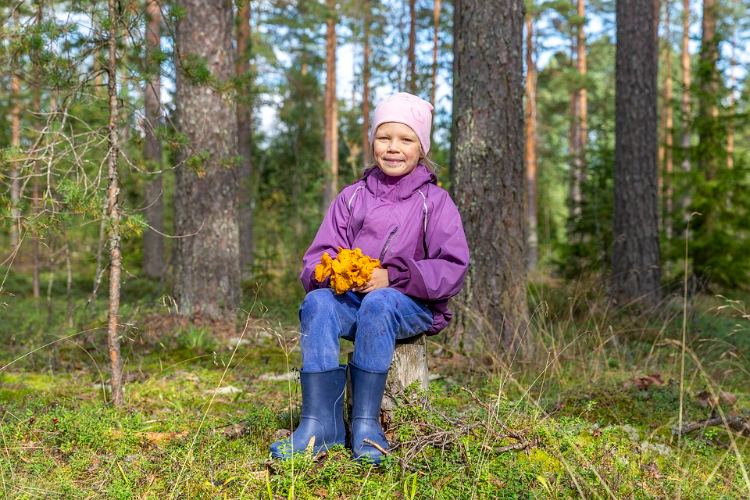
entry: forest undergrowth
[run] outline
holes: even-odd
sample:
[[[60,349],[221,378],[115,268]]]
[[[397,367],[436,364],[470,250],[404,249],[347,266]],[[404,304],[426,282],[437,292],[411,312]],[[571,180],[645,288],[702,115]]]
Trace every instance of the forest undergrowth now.
[[[212,499],[235,498],[398,498],[408,499],[507,498],[747,498],[750,494],[749,360],[750,319],[739,297],[697,295],[685,303],[678,293],[655,310],[643,311],[630,306],[613,309],[602,288],[591,282],[564,285],[550,280],[530,284],[531,335],[534,355],[527,361],[454,351],[443,334],[428,341],[431,382],[428,395],[407,389],[387,431],[393,449],[380,469],[354,463],[345,448],[284,462],[270,460],[268,444],[286,434],[298,417],[300,398],[294,368],[300,365],[295,318],[298,298],[252,290],[236,322],[217,323],[179,319],[167,298],[154,295],[154,284],[125,285],[122,315],[126,407],[119,411],[107,406],[106,305],[103,299],[74,309],[72,327],[67,319],[67,300],[33,301],[22,278],[10,271],[4,287],[17,295],[2,295],[0,375],[0,498]],[[74,304],[84,304],[89,293],[83,283],[74,285]],[[691,430],[688,425],[708,421],[712,425]]]

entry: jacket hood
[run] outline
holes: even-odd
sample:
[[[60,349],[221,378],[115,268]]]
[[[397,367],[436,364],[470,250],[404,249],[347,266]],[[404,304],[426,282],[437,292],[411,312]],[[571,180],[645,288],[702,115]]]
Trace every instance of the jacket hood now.
[[[378,168],[374,167],[366,171],[361,178],[365,183],[367,190],[371,192],[377,199],[385,199],[395,201],[408,199],[416,192],[428,184],[437,184],[437,176],[420,163],[412,173],[394,177],[387,175]]]

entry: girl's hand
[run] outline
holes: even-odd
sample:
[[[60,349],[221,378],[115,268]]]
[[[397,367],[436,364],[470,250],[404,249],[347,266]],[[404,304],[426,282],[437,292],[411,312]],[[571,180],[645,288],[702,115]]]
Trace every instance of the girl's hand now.
[[[377,289],[389,287],[389,279],[387,270],[382,268],[377,268],[373,270],[370,280],[365,285],[357,287],[353,287],[352,291],[356,292],[367,293]]]

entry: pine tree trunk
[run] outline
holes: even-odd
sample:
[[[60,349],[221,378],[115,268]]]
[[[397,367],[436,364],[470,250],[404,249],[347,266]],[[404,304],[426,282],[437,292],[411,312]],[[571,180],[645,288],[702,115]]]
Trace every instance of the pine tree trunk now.
[[[118,166],[119,147],[118,120],[117,69],[117,57],[116,50],[119,37],[119,17],[116,11],[116,0],[109,0],[108,6],[109,28],[108,88],[109,102],[109,125],[108,136],[109,140],[108,175],[108,209],[110,257],[110,268],[108,326],[107,334],[110,363],[110,381],[112,402],[114,406],[121,407],[124,403],[122,381],[122,362],[118,327],[119,317],[121,258],[120,235],[119,228],[120,220]]]
[[[363,80],[362,103],[363,124],[362,129],[362,141],[363,165],[367,163],[368,153],[370,149],[369,138],[370,119],[369,115],[370,99],[369,78],[370,80],[370,40],[369,11],[370,7],[369,0],[364,0],[363,6],[364,16],[363,64],[363,69],[362,76]]]
[[[145,11],[147,19],[146,32],[146,64],[150,76],[144,88],[145,118],[144,128],[145,138],[144,159],[151,164],[156,172],[146,186],[144,216],[153,230],[148,227],[144,233],[143,246],[143,269],[144,275],[150,278],[160,278],[164,270],[164,253],[163,236],[158,233],[163,233],[163,207],[161,166],[162,150],[161,141],[156,137],[155,130],[161,123],[160,77],[161,73],[160,68],[154,68],[153,52],[159,48],[161,35],[161,12],[157,0],[148,0],[145,7]]]
[[[240,264],[243,275],[248,277],[253,261],[253,210],[252,181],[252,128],[253,124],[251,94],[253,73],[249,73],[252,48],[252,42],[250,22],[251,16],[251,5],[249,0],[242,8],[239,15],[239,27],[237,35],[237,75],[243,83],[238,87],[237,121],[239,154],[243,159],[239,172],[239,227],[240,249]]]
[[[472,258],[463,291],[452,304],[456,312],[455,325],[456,343],[468,350],[483,339],[488,349],[502,349],[511,356],[522,342],[528,348],[526,289],[526,274],[524,262],[524,201],[523,46],[524,7],[522,0],[503,2],[485,2],[481,0],[458,0],[455,4],[454,32],[455,90],[454,97],[455,162],[453,175],[454,197],[462,217]]]
[[[407,51],[408,69],[408,77],[406,91],[413,94],[417,93],[416,86],[416,42],[416,0],[409,0],[410,25],[409,38],[409,43]]]
[[[230,318],[241,301],[236,169],[227,167],[237,163],[237,121],[236,110],[229,99],[214,87],[196,85],[182,65],[191,56],[202,58],[214,78],[223,85],[235,77],[232,3],[221,0],[204,1],[194,0],[181,0],[177,3],[186,13],[176,26],[179,55],[176,84],[177,130],[187,136],[189,146],[178,150],[175,195],[175,229],[178,237],[175,241],[175,297],[180,314],[188,316],[199,315],[209,318]]]
[[[526,65],[527,69],[526,76],[525,153],[526,177],[526,217],[527,227],[526,250],[526,270],[531,274],[536,272],[538,261],[537,206],[537,127],[536,116],[537,112],[536,93],[536,87],[537,71],[534,59],[534,45],[533,18],[531,14],[526,13]]]
[[[661,298],[660,283],[660,259],[658,217],[657,60],[658,45],[653,26],[655,13],[653,0],[617,0],[616,7],[617,29],[616,72],[614,223],[612,262],[612,296],[622,305],[638,300],[647,305],[656,305]]]
[[[441,0],[434,0],[433,21],[434,32],[433,37],[433,56],[431,86],[431,96],[430,101],[434,108],[436,104],[436,90],[437,84],[438,62],[439,38],[440,17],[441,7]]]
[[[336,26],[336,0],[326,0],[326,4],[329,10],[327,22],[326,41],[326,69],[324,129],[324,161],[329,166],[325,181],[323,204],[324,214],[338,193],[338,119],[336,85],[336,49],[337,45]]]

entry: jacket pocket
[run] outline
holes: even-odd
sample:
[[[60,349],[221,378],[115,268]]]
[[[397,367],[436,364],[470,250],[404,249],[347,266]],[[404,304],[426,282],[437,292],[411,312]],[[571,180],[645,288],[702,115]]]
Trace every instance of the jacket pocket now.
[[[387,251],[391,243],[393,238],[398,230],[398,227],[395,227],[390,233],[388,237],[381,253],[380,257],[381,265],[385,257]]]

